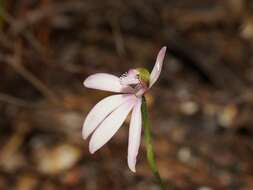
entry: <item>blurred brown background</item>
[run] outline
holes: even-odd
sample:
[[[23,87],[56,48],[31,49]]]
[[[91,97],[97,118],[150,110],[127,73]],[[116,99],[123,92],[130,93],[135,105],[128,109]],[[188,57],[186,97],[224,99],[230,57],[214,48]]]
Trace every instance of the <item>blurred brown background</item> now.
[[[88,141],[81,140],[81,129],[84,118],[93,105],[109,93],[85,89],[81,83],[88,75],[99,72],[108,72],[119,76],[130,68],[143,67],[152,68],[159,49],[166,44],[168,50],[161,77],[148,96],[154,142],[159,166],[162,176],[168,183],[168,189],[189,190],[253,190],[253,9],[253,0],[106,0],[0,0],[0,167],[0,190],[117,190],[121,189],[132,190],[158,190],[146,162],[144,145],[140,150],[136,173],[131,173],[127,166],[126,156],[127,150],[128,124],[122,127],[109,143],[94,155],[90,155],[87,148]]]

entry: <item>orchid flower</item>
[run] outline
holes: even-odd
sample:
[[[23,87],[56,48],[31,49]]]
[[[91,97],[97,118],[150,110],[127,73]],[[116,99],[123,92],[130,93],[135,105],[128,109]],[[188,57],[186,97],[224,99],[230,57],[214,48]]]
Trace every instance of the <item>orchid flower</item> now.
[[[151,73],[146,69],[144,68],[131,69],[120,77],[105,73],[99,73],[89,76],[84,82],[84,87],[95,89],[119,93],[119,94],[110,96],[101,100],[101,101],[96,104],[88,114],[83,124],[82,135],[85,140],[86,138],[92,134],[89,144],[89,150],[92,154],[102,147],[105,144],[109,141],[122,125],[130,112],[132,112],[129,131],[128,150],[128,165],[131,171],[135,172],[136,159],[140,145],[141,139],[142,114],[141,109],[143,95],[152,87],[159,77],[161,71],[166,50],[164,46],[159,52],[153,69]]]

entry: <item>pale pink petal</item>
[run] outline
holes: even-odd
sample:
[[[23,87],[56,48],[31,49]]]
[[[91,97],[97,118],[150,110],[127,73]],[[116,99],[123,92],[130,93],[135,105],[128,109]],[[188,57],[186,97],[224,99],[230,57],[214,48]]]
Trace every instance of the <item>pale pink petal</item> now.
[[[131,69],[126,73],[125,73],[120,77],[121,83],[121,84],[126,85],[135,85],[141,82],[140,81],[138,78],[138,71],[135,69]]]
[[[119,92],[128,93],[132,92],[133,89],[131,87],[124,85],[123,86],[120,82],[120,78],[114,75],[109,74],[105,73],[99,73],[89,76],[84,82],[84,86],[88,88],[96,89],[113,92]]]
[[[82,135],[85,140],[97,127],[108,115],[123,103],[129,99],[130,97],[131,99],[131,95],[127,95],[119,94],[121,95],[116,95],[110,96],[101,100],[101,101],[96,104],[88,114],[84,122],[82,131]]]
[[[90,153],[94,153],[96,151],[109,141],[112,137],[117,131],[123,123],[129,113],[135,104],[137,99],[133,94],[132,97],[132,98],[120,106],[107,117],[99,126],[95,131],[92,136],[89,145],[89,149]]]
[[[139,97],[135,106],[134,106],[131,118],[130,126],[129,130],[129,134],[128,151],[128,165],[131,171],[135,172],[136,159],[140,145],[141,139],[141,128],[142,122],[141,107],[142,99],[140,98]]]
[[[155,65],[150,75],[150,82],[149,87],[150,87],[156,82],[160,75],[163,63],[163,62],[165,55],[166,51],[166,47],[163,47],[159,52],[157,57]]]

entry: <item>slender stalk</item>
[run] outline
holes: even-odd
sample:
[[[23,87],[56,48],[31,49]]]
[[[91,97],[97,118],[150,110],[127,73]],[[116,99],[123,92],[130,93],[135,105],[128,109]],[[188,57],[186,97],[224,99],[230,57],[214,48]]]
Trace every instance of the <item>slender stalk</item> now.
[[[142,109],[141,107],[142,113],[142,117],[144,129],[144,134],[146,149],[146,154],[148,163],[151,169],[153,174],[156,179],[158,184],[159,184],[161,190],[165,190],[166,189],[165,184],[162,179],[157,168],[156,159],[155,161],[155,156],[152,144],[152,138],[151,134],[150,125],[148,118],[148,113],[146,101],[145,97],[143,95],[142,104]]]

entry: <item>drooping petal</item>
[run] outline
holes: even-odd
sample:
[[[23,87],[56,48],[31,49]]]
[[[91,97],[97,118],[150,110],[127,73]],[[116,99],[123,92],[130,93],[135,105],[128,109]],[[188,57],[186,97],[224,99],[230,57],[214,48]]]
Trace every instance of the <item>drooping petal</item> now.
[[[98,73],[90,76],[84,81],[84,85],[85,87],[95,89],[107,91],[114,92],[131,93],[133,89],[129,86],[123,85],[120,83],[120,78],[114,75],[109,74],[105,73]]]
[[[150,75],[150,82],[149,87],[150,87],[156,82],[160,75],[163,63],[163,62],[165,55],[166,51],[166,47],[163,47],[159,52],[157,57],[155,65]]]
[[[135,172],[136,159],[140,145],[141,139],[141,128],[142,122],[141,107],[142,99],[140,98],[138,98],[137,102],[134,107],[133,110],[130,123],[129,133],[128,152],[128,165],[131,171]]]
[[[130,97],[131,99],[131,95],[127,95],[119,94],[121,95],[116,95],[110,96],[101,100],[101,101],[96,104],[88,114],[84,122],[82,131],[82,135],[85,140],[97,127],[108,115],[123,103],[129,99]]]
[[[117,131],[123,123],[129,113],[135,104],[137,99],[133,94],[132,97],[132,98],[127,101],[120,106],[107,117],[98,127],[93,134],[90,141],[89,145],[89,149],[90,153],[94,153],[96,151],[109,141],[112,137]]]

